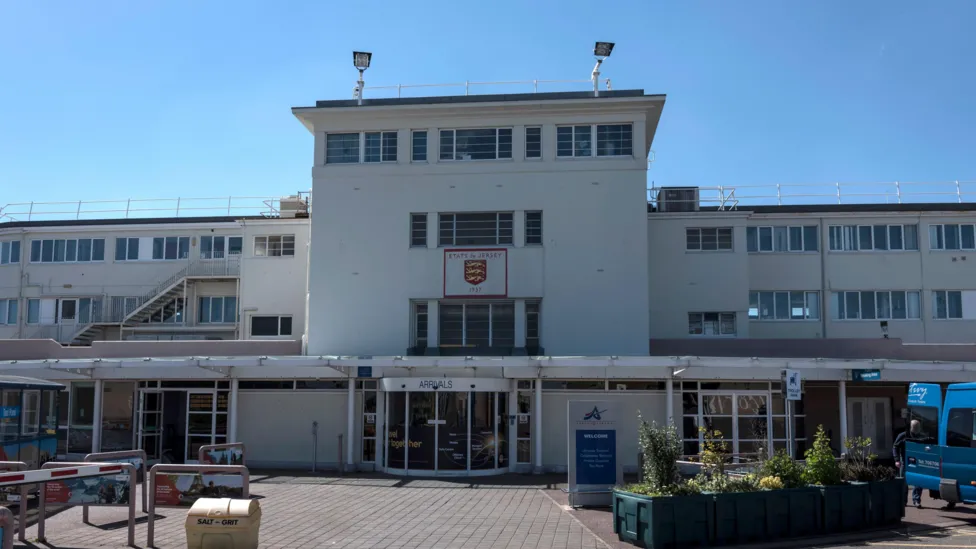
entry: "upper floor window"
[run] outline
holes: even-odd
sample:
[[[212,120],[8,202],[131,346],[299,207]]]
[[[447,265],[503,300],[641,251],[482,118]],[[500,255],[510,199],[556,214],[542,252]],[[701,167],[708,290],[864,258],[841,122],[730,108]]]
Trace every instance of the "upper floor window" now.
[[[270,235],[268,236],[256,236],[254,239],[254,256],[259,257],[290,257],[295,255],[295,235]]]
[[[542,211],[525,211],[525,245],[542,245]]]
[[[414,302],[414,320],[413,324],[414,338],[414,342],[415,346],[421,349],[425,349],[428,345],[428,302]]]
[[[598,124],[596,125],[586,125],[564,126],[557,127],[557,157],[627,156],[633,156],[633,129],[632,124]]]
[[[489,213],[467,213],[439,214],[439,246],[478,245],[511,245],[513,241],[513,214],[509,212],[493,212]]]
[[[754,291],[749,293],[749,318],[755,320],[815,320],[820,318],[820,295],[818,291]]]
[[[251,316],[250,336],[288,336],[292,334],[292,316]]]
[[[933,319],[971,319],[976,318],[976,308],[973,307],[976,302],[976,292],[970,291],[937,290],[932,292],[933,300]]]
[[[542,157],[542,127],[525,127],[525,158],[530,159],[538,159]]]
[[[189,251],[190,237],[183,237],[170,236],[168,237],[153,237],[152,260],[166,260],[187,259],[189,256]]]
[[[425,130],[413,130],[411,137],[411,142],[412,146],[411,159],[412,162],[427,162],[428,132]]]
[[[237,319],[237,301],[236,297],[230,296],[219,296],[213,297],[207,296],[199,298],[199,303],[198,318],[200,323],[235,323]]]
[[[326,164],[389,162],[395,162],[397,158],[397,131],[384,131],[379,132],[331,133],[326,135]]]
[[[917,224],[896,225],[878,224],[880,225],[833,225],[829,227],[829,242],[831,251],[899,251],[903,250],[910,251],[918,250]]]
[[[686,229],[686,249],[690,251],[731,251],[733,248],[733,231],[731,227],[722,227],[700,228],[690,227]]]
[[[15,264],[20,262],[20,251],[21,243],[18,239],[11,241],[6,241],[0,242],[0,265],[11,264]]]
[[[535,351],[539,350],[541,343],[541,303],[538,301],[527,301],[525,305],[526,311],[526,348]]]
[[[976,227],[972,224],[934,224],[929,226],[930,249],[937,250],[972,250],[976,249]]]
[[[239,255],[242,253],[243,241],[243,237],[239,236],[213,236],[209,235],[200,237],[200,259],[221,259],[231,255]]]
[[[477,129],[440,130],[440,160],[481,160],[512,159],[512,128],[484,128]]]
[[[818,226],[775,226],[747,227],[747,252],[815,252],[819,250],[819,243]]]
[[[120,261],[139,260],[139,238],[133,238],[117,237],[115,240],[115,260]]]
[[[732,336],[736,335],[736,313],[732,312],[706,312],[702,313],[688,313],[689,327],[689,335],[720,336]]]
[[[18,299],[0,299],[0,325],[16,325],[18,322]]]
[[[439,303],[439,345],[443,347],[454,347],[477,348],[499,347],[508,348],[514,347],[515,338],[514,303],[510,302],[498,303]]]
[[[104,261],[105,243],[104,239],[97,239],[56,239],[32,240],[30,260],[32,263],[65,262],[81,262]]]
[[[427,213],[412,213],[410,216],[410,247],[427,247]]]
[[[832,311],[834,320],[858,320],[920,319],[920,293],[916,291],[843,291],[831,293]]]

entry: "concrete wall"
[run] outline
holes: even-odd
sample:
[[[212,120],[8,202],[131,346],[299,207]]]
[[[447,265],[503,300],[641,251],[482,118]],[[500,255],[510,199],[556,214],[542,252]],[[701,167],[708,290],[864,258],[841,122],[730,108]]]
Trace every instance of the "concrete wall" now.
[[[289,220],[247,220],[244,227],[244,257],[241,270],[241,285],[242,339],[250,339],[251,316],[260,315],[292,316],[292,332],[290,336],[280,336],[281,339],[301,340],[305,330],[305,318],[307,286],[310,220],[305,218]],[[255,257],[253,253],[255,236],[286,234],[295,236],[295,257]],[[268,336],[259,339],[273,339]]]
[[[309,468],[312,462],[312,421],[318,421],[317,462],[322,468],[336,468],[338,464],[338,435],[346,433],[347,395],[345,391],[239,391],[238,435],[241,442],[245,443],[248,453],[248,465],[257,467]]]

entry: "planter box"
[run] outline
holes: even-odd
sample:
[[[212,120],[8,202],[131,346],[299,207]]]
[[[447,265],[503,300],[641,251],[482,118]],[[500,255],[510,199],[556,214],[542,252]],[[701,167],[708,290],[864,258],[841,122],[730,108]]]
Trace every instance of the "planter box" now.
[[[868,483],[869,500],[870,504],[869,513],[869,525],[878,526],[899,523],[904,516],[906,500],[906,487],[903,477],[891,480]]]
[[[676,549],[684,547],[710,545],[714,531],[714,515],[715,501],[713,496],[709,495],[650,497],[622,491],[613,490],[613,508],[614,530],[620,540],[651,549]]]
[[[823,520],[823,531],[828,534],[833,533],[851,531],[860,529],[868,525],[869,503],[869,489],[867,483],[820,487],[823,498],[822,516]]]
[[[779,491],[785,494],[788,499],[788,532],[787,537],[798,537],[815,535],[823,532],[823,501],[824,497],[820,488],[807,487]]]
[[[723,544],[744,543],[768,539],[769,510],[770,504],[777,499],[771,492],[754,492],[714,494],[715,504],[715,544]]]

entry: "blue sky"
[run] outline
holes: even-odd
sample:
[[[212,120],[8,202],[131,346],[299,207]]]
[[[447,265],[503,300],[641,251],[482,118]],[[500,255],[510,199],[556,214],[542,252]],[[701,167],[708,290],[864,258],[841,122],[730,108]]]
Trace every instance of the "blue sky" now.
[[[735,185],[895,181],[976,181],[976,39],[972,33],[976,3],[969,0],[928,2],[823,0],[813,1],[697,1],[619,0],[615,2],[500,0],[477,6],[455,1],[406,2],[383,0],[366,2],[127,0],[0,2],[0,202],[200,196],[278,196],[311,187],[312,138],[288,110],[321,99],[348,98],[357,75],[351,65],[351,49],[375,52],[366,85],[445,82],[588,78],[593,40],[615,41],[618,46],[602,71],[616,89],[639,88],[669,96],[653,148],[657,156],[648,177],[659,185]]]

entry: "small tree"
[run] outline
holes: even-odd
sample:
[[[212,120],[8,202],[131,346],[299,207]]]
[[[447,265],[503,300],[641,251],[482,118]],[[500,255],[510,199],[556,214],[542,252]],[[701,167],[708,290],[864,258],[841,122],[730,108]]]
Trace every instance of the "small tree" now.
[[[673,423],[660,428],[655,422],[648,424],[638,412],[640,424],[638,430],[639,444],[644,456],[644,481],[654,493],[670,493],[680,479],[677,461],[681,458],[682,441]]]
[[[813,446],[804,453],[806,462],[803,477],[807,484],[825,486],[841,484],[842,480],[841,469],[834,457],[833,452],[830,446],[830,441],[822,425],[818,425]]]

